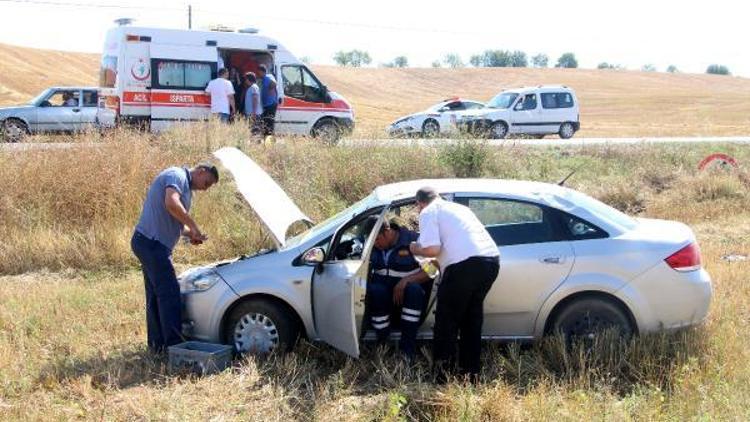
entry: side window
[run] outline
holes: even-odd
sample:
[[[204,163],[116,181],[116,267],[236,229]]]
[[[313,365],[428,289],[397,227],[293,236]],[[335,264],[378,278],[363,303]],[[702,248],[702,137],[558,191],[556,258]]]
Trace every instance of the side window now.
[[[101,62],[99,78],[99,87],[106,87],[113,88],[115,87],[117,72],[117,56],[103,56]]]
[[[484,105],[480,103],[468,102],[464,102],[464,105],[467,110],[480,109],[485,107]]]
[[[469,207],[484,225],[498,246],[502,246],[548,242],[560,240],[555,233],[555,228],[551,214],[545,209],[538,205],[510,200],[489,198],[462,198],[458,201]]]
[[[559,92],[557,93],[544,93],[540,94],[541,97],[542,107],[546,109],[569,108],[574,107],[574,102],[571,94],[564,92]]]
[[[283,66],[281,71],[284,81],[284,92],[285,96],[301,99],[303,99],[304,95],[303,81],[302,76],[301,67],[297,66]]]
[[[533,110],[537,108],[537,103],[536,94],[528,94],[523,97],[523,99],[518,102],[515,108],[516,112],[517,111]]]
[[[566,236],[571,240],[582,240],[606,238],[608,237],[608,233],[592,224],[579,218],[565,213],[562,218],[565,232],[566,230]]]
[[[98,99],[98,95],[97,91],[89,90],[84,90],[83,93],[83,106],[86,107],[97,107]]]
[[[154,59],[152,65],[152,69],[156,69],[155,77],[152,81],[153,88],[174,88],[188,90],[203,90],[206,86],[213,76],[215,63],[193,62]]]
[[[291,65],[282,67],[282,73],[284,80],[284,94],[287,96],[309,102],[322,102],[324,99],[322,86],[307,68],[300,66]]]
[[[49,106],[56,107],[79,107],[79,102],[80,92],[76,90],[58,90],[48,97],[47,101],[49,104]]]
[[[458,102],[453,102],[446,105],[447,109],[451,111],[465,110],[466,108],[463,102],[457,101]]]

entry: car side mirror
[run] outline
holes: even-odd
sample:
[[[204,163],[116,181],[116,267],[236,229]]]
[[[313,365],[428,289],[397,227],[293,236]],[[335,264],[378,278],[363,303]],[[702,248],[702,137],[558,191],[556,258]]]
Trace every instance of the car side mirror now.
[[[43,100],[39,105],[39,107],[50,107],[51,105],[51,103],[47,100]]]
[[[302,256],[301,260],[305,265],[312,266],[316,266],[324,262],[325,258],[325,251],[320,247],[314,247],[314,248],[307,250]]]

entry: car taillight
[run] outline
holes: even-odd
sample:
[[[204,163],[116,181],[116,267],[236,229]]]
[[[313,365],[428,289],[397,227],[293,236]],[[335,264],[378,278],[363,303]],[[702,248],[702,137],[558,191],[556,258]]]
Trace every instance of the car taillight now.
[[[701,268],[701,258],[700,249],[697,243],[691,243],[665,259],[665,262],[676,271],[685,272],[697,270]]]

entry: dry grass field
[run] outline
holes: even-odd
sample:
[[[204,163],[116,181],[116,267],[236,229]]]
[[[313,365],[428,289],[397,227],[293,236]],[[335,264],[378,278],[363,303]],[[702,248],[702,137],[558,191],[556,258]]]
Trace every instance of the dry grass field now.
[[[340,93],[353,103],[357,120],[357,136],[382,136],[386,125],[399,116],[419,111],[447,97],[458,96],[486,101],[502,89],[526,85],[549,84],[563,84],[574,88],[580,100],[582,129],[578,136],[630,137],[635,136],[704,136],[747,135],[750,131],[750,79],[734,77],[688,74],[669,74],[652,72],[572,69],[515,69],[511,68],[421,69],[344,68],[328,66],[314,66],[315,72],[331,89]],[[24,48],[0,44],[0,105],[26,102],[47,86],[71,84],[96,85],[99,56],[95,54],[68,53]]]
[[[434,148],[322,148],[308,140],[283,140],[275,145],[247,145],[242,129],[213,124],[180,128],[156,137],[121,130],[105,136],[83,134],[73,142],[97,142],[99,147],[0,153],[0,348],[0,420],[448,420],[748,420],[750,416],[750,290],[748,280],[749,261],[726,261],[726,255],[750,255],[750,179],[747,170],[701,173],[695,168],[702,157],[717,150],[731,154],[742,163],[750,162],[750,149],[737,145],[600,146],[574,149],[489,148],[480,143]],[[553,181],[580,167],[568,184],[634,215],[682,220],[694,228],[701,244],[705,266],[714,279],[715,296],[706,325],[674,335],[640,337],[625,345],[606,338],[589,353],[579,350],[567,351],[554,339],[529,348],[486,344],[482,381],[475,385],[454,382],[439,387],[429,380],[429,348],[415,365],[407,366],[387,351],[366,349],[361,360],[352,360],[326,346],[303,341],[292,354],[236,361],[230,371],[203,378],[169,374],[163,361],[146,354],[142,280],[127,245],[149,181],[164,166],[199,161],[224,144],[240,147],[269,172],[312,219],[320,220],[370,192],[378,184],[423,177],[478,176]],[[196,195],[193,212],[211,241],[196,249],[179,245],[174,257],[180,268],[253,251],[267,243],[257,222],[235,194],[229,176],[214,189]]]

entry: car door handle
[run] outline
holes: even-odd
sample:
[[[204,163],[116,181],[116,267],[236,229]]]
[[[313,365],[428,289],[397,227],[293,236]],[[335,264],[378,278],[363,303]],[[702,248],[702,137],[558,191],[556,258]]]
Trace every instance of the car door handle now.
[[[563,262],[563,258],[556,256],[551,256],[549,257],[545,257],[540,259],[541,262],[547,264],[559,264]]]
[[[78,112],[82,111],[79,109],[81,108],[73,108],[72,111],[77,113]]]

